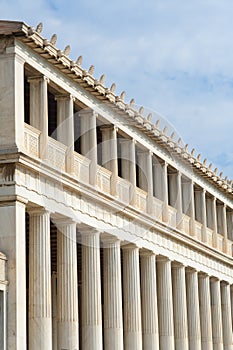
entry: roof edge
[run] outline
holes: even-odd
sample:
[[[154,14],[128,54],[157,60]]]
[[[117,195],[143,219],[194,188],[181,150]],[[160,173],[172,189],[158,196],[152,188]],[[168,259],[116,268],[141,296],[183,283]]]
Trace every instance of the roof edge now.
[[[18,21],[0,20],[0,35],[4,35],[21,34],[19,33],[25,34],[28,27],[24,22]]]

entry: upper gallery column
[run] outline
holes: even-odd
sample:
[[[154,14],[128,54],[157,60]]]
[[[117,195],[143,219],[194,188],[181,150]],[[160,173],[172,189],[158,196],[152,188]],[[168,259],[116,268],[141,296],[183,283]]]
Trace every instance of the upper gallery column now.
[[[117,128],[113,125],[105,125],[101,127],[102,135],[102,163],[105,168],[112,172],[111,183],[111,191],[112,195],[116,195],[116,182],[118,174],[118,166],[117,145]]]
[[[181,350],[189,350],[188,337],[188,329],[187,312],[186,291],[185,270],[185,266],[176,262],[172,263],[172,277],[173,299],[174,325],[175,339],[175,348]]]
[[[133,244],[129,244],[122,247],[123,253],[123,294],[124,298],[123,302],[124,306],[124,350],[142,350],[142,343],[141,310],[140,280],[139,261],[139,248]]]
[[[45,349],[52,350],[52,321],[51,298],[51,268],[50,245],[50,213],[42,208],[36,208],[29,211],[30,218],[29,225],[29,350],[43,350]]]
[[[153,203],[153,178],[152,157],[152,152],[148,150],[138,150],[137,152],[139,171],[139,187],[141,188],[148,193],[147,206],[147,212],[149,213],[153,213],[153,207],[152,209]]]
[[[77,266],[76,237],[76,223],[68,219],[58,219],[54,221],[58,229],[57,236],[57,316],[58,338],[58,350],[66,349],[69,350],[78,350],[79,346],[78,327],[78,301]]]
[[[163,204],[162,217],[163,221],[166,222],[168,221],[168,191],[167,170],[167,163],[165,162],[159,161],[154,155],[153,160],[153,188],[155,197],[161,200]]]
[[[96,230],[90,227],[79,228],[82,239],[82,350],[102,350],[102,316],[101,293],[101,284],[100,261],[100,233]]]
[[[143,350],[150,350],[159,349],[159,342],[158,319],[157,294],[156,277],[156,258],[154,253],[150,251],[144,249],[140,251],[141,265],[141,283],[142,317],[142,324],[143,346]]]
[[[207,226],[206,207],[206,190],[202,189],[196,189],[195,192],[195,204],[196,217],[198,221],[202,223],[202,241],[205,242],[207,241],[206,226]]]
[[[130,200],[131,204],[135,204],[135,200],[136,174],[136,160],[135,143],[136,141],[132,139],[121,139],[120,143],[121,145],[121,167],[122,177],[127,180],[131,183],[131,196]]]
[[[183,203],[184,213],[185,214],[190,217],[189,226],[190,235],[195,236],[195,211],[194,194],[194,190],[193,181],[189,179],[183,179],[182,184],[182,199]]]
[[[41,131],[40,140],[40,156],[42,159],[46,159],[47,155],[48,131],[48,102],[47,85],[49,81],[47,77],[43,76],[38,76],[34,77],[30,77],[28,80],[30,84],[30,124],[34,127]]]
[[[175,350],[174,337],[174,333],[173,310],[172,283],[171,270],[171,262],[168,258],[164,257],[159,257],[157,261],[157,275],[158,277],[157,282],[158,304],[159,325],[160,343],[160,350]]]
[[[0,135],[0,141],[1,149],[8,149],[13,148],[13,152],[17,150],[24,144],[24,64],[24,60],[16,51],[14,39],[5,37],[4,39],[4,45],[0,53],[0,70],[1,74],[0,83],[1,98],[0,103],[0,118],[1,122]]]
[[[112,236],[103,235],[102,240],[103,240],[104,256],[104,346],[105,350],[123,350],[123,327],[122,304],[122,293],[121,270],[121,262],[120,241],[116,237]]]
[[[24,350],[27,348],[26,329],[26,246],[25,223],[25,203],[17,201],[9,202],[1,202],[0,211],[0,243],[1,251],[7,256],[7,277],[8,281],[7,292],[7,307],[6,311],[7,315],[7,345],[9,350]]]
[[[97,164],[97,136],[96,125],[97,113],[90,109],[86,109],[88,110],[83,110],[79,113],[81,120],[81,151],[84,156],[91,160],[90,167],[90,184],[94,186],[95,186],[96,182]]]
[[[230,285],[226,282],[221,282],[221,294],[222,312],[223,332],[223,336],[224,350],[231,350],[233,349],[232,328],[232,319],[231,304]]]
[[[213,350],[212,331],[211,309],[210,288],[210,280],[208,275],[204,273],[199,273],[199,279],[198,283],[199,287],[199,297],[200,313],[201,329],[201,333],[202,349],[209,350]]]
[[[66,168],[67,172],[73,172],[74,158],[74,120],[74,115],[73,111],[74,107],[73,105],[74,97],[69,94],[65,95],[60,95],[56,96],[57,104],[57,140],[67,146],[66,163]]]
[[[191,268],[186,268],[186,288],[187,302],[188,320],[188,324],[189,346],[189,350],[201,350],[201,339],[200,316],[199,306],[198,283],[198,275],[197,271]]]
[[[210,280],[211,303],[212,323],[213,343],[213,350],[223,350],[223,336],[222,323],[221,302],[221,298],[220,283],[219,279],[212,277]]]
[[[180,229],[182,229],[182,194],[181,179],[181,175],[180,171],[173,170],[173,171],[168,173],[169,183],[169,193],[171,205],[177,210],[176,215],[176,226]]]

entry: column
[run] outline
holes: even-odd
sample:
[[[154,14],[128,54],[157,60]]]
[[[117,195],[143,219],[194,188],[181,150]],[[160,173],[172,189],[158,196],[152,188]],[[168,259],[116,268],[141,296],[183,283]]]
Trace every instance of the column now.
[[[168,192],[167,171],[167,163],[160,160],[154,155],[152,164],[153,168],[153,188],[154,196],[160,200],[161,200],[163,204],[162,215],[161,215],[164,222],[168,222]]]
[[[82,350],[102,350],[102,321],[101,288],[100,259],[100,233],[94,229],[90,228],[82,228],[80,230],[82,238]]]
[[[201,193],[202,211],[202,236],[203,242],[207,242],[207,237],[206,228],[207,224],[206,213],[206,191],[204,190],[202,190]]]
[[[106,236],[106,234],[103,238],[104,254],[104,346],[105,350],[123,350],[123,328],[122,305],[122,294],[121,271],[121,265],[120,242],[116,237],[112,236]]]
[[[123,254],[123,294],[124,298],[123,302],[124,306],[124,350],[142,350],[142,339],[141,316],[141,306],[140,283],[139,260],[139,248],[132,244],[122,246]]]
[[[221,282],[221,294],[222,312],[223,332],[223,336],[224,350],[231,350],[233,349],[232,328],[232,320],[231,305],[230,286],[229,284],[225,282]]]
[[[201,340],[200,317],[199,306],[198,283],[198,274],[196,270],[187,267],[186,272],[186,290],[187,302],[188,320],[188,324],[189,346],[189,350],[201,350]]]
[[[57,273],[53,271],[52,274],[52,337],[53,335],[52,342],[52,348],[53,350],[57,350],[58,349],[57,344]]]
[[[223,228],[224,244],[224,252],[227,253],[228,253],[228,240],[227,223],[226,208],[226,204],[224,203],[222,207],[222,212],[223,224]]]
[[[217,214],[216,201],[216,197],[214,197],[212,201],[212,208],[213,224],[213,245],[216,249],[217,245],[217,234],[218,230],[217,223]]]
[[[45,349],[52,350],[52,330],[51,295],[51,269],[50,246],[50,215],[48,211],[40,208],[36,208],[29,211],[30,218],[30,222],[29,226],[30,230],[29,235],[29,346],[30,350],[43,350]]]
[[[58,229],[57,234],[57,316],[58,338],[58,350],[77,350],[79,347],[78,324],[78,295],[77,272],[77,263],[76,240],[76,225],[72,220],[66,219],[56,219],[55,223]]]
[[[158,277],[157,282],[158,304],[159,325],[160,345],[160,350],[175,350],[174,337],[173,309],[172,290],[171,263],[171,261],[165,257],[159,257],[157,264],[157,275]]]
[[[7,295],[7,341],[8,349],[26,350],[26,262],[26,254],[25,249],[26,245],[25,238],[25,203],[17,201],[5,203],[1,202],[0,211],[0,247],[1,252],[5,254],[7,258],[7,279],[9,283]]]
[[[213,343],[213,350],[223,350],[223,335],[222,324],[221,303],[221,299],[220,282],[218,279],[213,277],[210,280],[211,304],[212,323]]]
[[[146,350],[150,350],[159,349],[159,341],[158,318],[157,293],[156,274],[156,258],[154,253],[143,249],[140,251],[141,263],[141,287],[142,321],[143,349]]]
[[[212,333],[211,309],[210,290],[210,282],[209,277],[207,274],[203,273],[199,273],[199,299],[200,313],[201,335],[202,349],[205,350],[213,350]]]
[[[152,152],[148,150],[138,150],[137,152],[139,171],[139,187],[148,193],[147,202],[147,212],[150,214],[154,213],[153,208],[153,179],[152,158]]]
[[[30,77],[28,80],[30,84],[30,124],[37,129],[41,131],[40,140],[40,156],[43,160],[47,158],[48,131],[48,102],[47,85],[49,81],[47,77],[43,76],[37,76],[35,77]]]
[[[188,329],[187,312],[186,291],[185,270],[185,266],[178,263],[172,263],[172,277],[173,299],[173,304],[174,322],[175,344],[175,349],[184,350],[189,350],[188,339]]]
[[[87,110],[80,111],[79,114],[81,118],[81,151],[83,155],[91,160],[90,167],[89,172],[90,170],[90,184],[94,186],[95,186],[96,182],[97,164],[97,140],[96,123],[97,113],[89,109]]]
[[[1,73],[0,86],[1,95],[0,106],[0,118],[1,122],[0,135],[0,141],[1,149],[9,149],[11,148],[16,151],[24,144],[24,64],[25,60],[16,53],[15,42],[12,38],[5,37],[4,42],[4,47],[1,51],[0,68]]]
[[[73,172],[74,160],[74,117],[73,108],[74,97],[69,94],[67,95],[61,95],[56,96],[57,104],[57,140],[67,146],[66,159],[66,170],[71,173]]]
[[[117,145],[117,128],[113,125],[106,125],[101,128],[102,134],[102,163],[104,167],[112,172],[111,183],[111,194],[114,195],[116,194],[116,182],[118,175],[118,166]]]
[[[122,177],[127,180],[131,183],[131,196],[130,200],[131,204],[134,204],[136,199],[135,186],[136,188],[136,161],[135,144],[135,140],[127,139],[122,139],[121,142],[121,148],[122,172]]]
[[[183,210],[184,214],[188,215],[190,217],[189,224],[189,232],[191,236],[195,236],[195,209],[194,198],[193,181],[188,179],[183,179],[182,186],[182,196]]]
[[[177,210],[176,220],[177,228],[182,230],[183,225],[182,224],[182,219],[183,215],[182,208],[182,190],[181,179],[181,175],[180,171],[177,171],[176,179],[177,193],[176,205],[175,206]]]

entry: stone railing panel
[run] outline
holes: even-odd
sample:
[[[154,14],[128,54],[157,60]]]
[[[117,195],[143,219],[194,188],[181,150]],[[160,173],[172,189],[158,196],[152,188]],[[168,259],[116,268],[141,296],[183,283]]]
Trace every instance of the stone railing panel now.
[[[89,172],[90,160],[82,155],[76,152],[74,152],[74,174],[78,179],[80,181],[87,183],[89,183]]]
[[[27,153],[34,157],[39,157],[39,140],[41,132],[37,129],[26,123],[24,123],[24,148]]]
[[[209,228],[206,228],[207,243],[208,245],[213,246],[213,230]]]
[[[67,146],[66,146],[50,137],[48,139],[48,150],[47,155],[49,164],[51,164],[56,168],[62,171],[65,171],[66,165],[66,154]]]
[[[122,178],[118,177],[116,181],[116,193],[118,198],[125,203],[129,204],[130,198],[130,190],[131,184],[126,180]]]
[[[200,241],[202,241],[202,224],[200,222],[196,221],[195,222],[195,234],[196,238]]]
[[[145,212],[147,209],[147,192],[146,192],[141,189],[137,187],[136,188],[136,201],[135,206],[140,210]]]
[[[110,195],[111,189],[111,175],[112,175],[111,171],[108,170],[100,166],[98,166],[97,169],[97,178],[96,176],[97,182],[97,186],[101,191],[105,193],[109,193]]]
[[[168,222],[169,226],[174,227],[176,227],[176,216],[177,210],[174,208],[170,206],[168,208]]]
[[[183,215],[182,219],[182,223],[183,231],[187,234],[191,233],[190,232],[190,217],[186,215]]]

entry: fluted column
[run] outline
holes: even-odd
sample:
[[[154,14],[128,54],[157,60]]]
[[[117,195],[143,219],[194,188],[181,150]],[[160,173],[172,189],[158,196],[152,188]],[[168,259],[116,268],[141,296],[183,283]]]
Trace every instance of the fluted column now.
[[[30,84],[30,124],[34,127],[41,131],[40,140],[40,157],[46,160],[47,154],[48,132],[48,98],[47,87],[49,80],[46,76],[37,76],[35,77],[30,77],[28,80]]]
[[[157,264],[157,275],[158,277],[157,282],[158,304],[159,326],[160,346],[160,350],[175,350],[174,337],[174,333],[173,310],[172,285],[171,268],[171,262],[168,258],[164,257],[159,257]]]
[[[210,282],[209,277],[208,275],[204,273],[200,273],[199,276],[199,299],[200,311],[201,331],[201,335],[202,349],[205,350],[213,350],[212,331],[211,310],[210,289]]]
[[[186,290],[187,300],[188,322],[188,326],[189,346],[189,350],[201,350],[201,340],[200,317],[199,305],[198,284],[198,274],[196,270],[187,267],[186,272]]]
[[[118,166],[117,145],[117,128],[113,125],[105,125],[101,128],[102,134],[102,163],[104,167],[112,172],[111,183],[111,191],[112,195],[116,195],[116,181],[118,174]]]
[[[57,140],[67,146],[66,161],[66,168],[67,172],[73,172],[74,160],[74,120],[73,105],[74,97],[68,94],[69,95],[60,95],[56,96],[57,104]]]
[[[185,266],[178,263],[172,263],[172,277],[173,299],[174,325],[175,341],[175,348],[181,350],[189,350],[188,339],[188,327],[187,314],[186,291],[185,270]]]
[[[164,222],[167,222],[169,218],[168,215],[168,186],[167,169],[168,165],[165,161],[165,163],[161,164],[161,169],[162,173],[161,176],[162,184],[161,182],[162,188],[162,192],[163,210],[162,217]]]
[[[206,190],[202,189],[201,192],[201,205],[202,221],[202,238],[203,242],[207,242],[207,236],[206,229],[207,225],[206,210]]]
[[[224,252],[227,253],[228,253],[228,239],[227,222],[226,206],[225,202],[222,207],[223,226],[224,245]]]
[[[217,224],[217,213],[216,202],[216,198],[215,196],[212,200],[212,208],[213,224],[213,246],[216,247],[217,247],[217,233],[218,229]]]
[[[56,272],[52,272],[52,337],[53,335],[52,342],[52,348],[53,350],[57,350],[58,349],[57,346],[57,276]]]
[[[147,209],[148,213],[152,213],[153,212],[152,208],[153,202],[152,204],[153,198],[153,181],[152,156],[152,152],[147,150],[138,150],[137,153],[138,162],[139,170],[139,187],[141,188],[148,193],[147,205]]]
[[[101,300],[101,285],[100,262],[100,236],[99,232],[91,228],[80,229],[82,240],[82,350],[102,350],[102,323]]]
[[[122,294],[121,271],[121,265],[120,242],[116,237],[112,236],[107,236],[103,236],[104,256],[104,346],[105,350],[123,350],[123,327],[122,304]]]
[[[221,294],[222,312],[223,332],[223,336],[224,350],[232,350],[233,348],[232,326],[232,318],[231,305],[230,286],[229,284],[225,282],[221,282]]]
[[[158,318],[157,293],[156,278],[156,258],[154,253],[143,249],[140,251],[141,263],[141,286],[142,324],[143,346],[143,350],[150,350],[159,349],[159,341]]]
[[[124,301],[123,299],[124,307],[124,350],[142,350],[142,339],[141,316],[141,306],[140,283],[139,260],[139,248],[133,245],[129,244],[122,247],[123,251],[123,284],[124,292],[123,290]]]
[[[213,343],[213,350],[223,350],[223,337],[222,324],[221,303],[221,302],[220,281],[216,278],[211,278],[210,281],[211,302],[212,323]]]
[[[68,349],[69,350],[76,350],[79,348],[78,329],[78,301],[77,266],[76,237],[76,224],[72,221],[68,219],[59,219],[55,221],[55,223],[58,229],[57,236],[57,311],[58,333],[58,350]]]
[[[49,212],[43,209],[34,209],[28,212],[30,216],[29,249],[29,350],[45,350],[52,350],[52,324],[51,301],[51,269],[50,246],[50,216]]]

